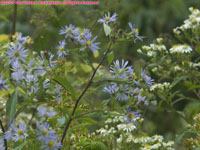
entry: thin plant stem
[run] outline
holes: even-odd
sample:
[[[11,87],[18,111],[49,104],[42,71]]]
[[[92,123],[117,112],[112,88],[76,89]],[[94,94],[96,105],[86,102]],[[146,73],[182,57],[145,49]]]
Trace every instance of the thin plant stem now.
[[[83,97],[90,86],[91,85],[97,71],[102,64],[105,59],[111,48],[112,43],[110,41],[107,49],[104,55],[100,61],[98,65],[95,70],[94,70],[92,75],[86,86],[79,97],[78,98],[75,103],[75,105],[73,109],[72,113],[69,120],[66,125],[61,139],[61,144],[63,144],[64,139],[66,135],[68,129],[73,119],[73,117],[75,113],[79,103],[82,97]],[[60,147],[59,150],[61,149]]]

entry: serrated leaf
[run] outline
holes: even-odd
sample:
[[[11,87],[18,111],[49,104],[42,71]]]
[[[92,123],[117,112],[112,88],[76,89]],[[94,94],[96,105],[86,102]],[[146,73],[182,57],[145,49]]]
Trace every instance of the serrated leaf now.
[[[110,35],[111,31],[111,30],[110,26],[104,23],[103,25],[105,34],[106,34],[106,36]]]
[[[8,118],[8,119],[12,120],[16,113],[16,109],[18,98],[18,92],[15,90],[12,94],[10,98],[8,100],[6,104],[6,115]]]

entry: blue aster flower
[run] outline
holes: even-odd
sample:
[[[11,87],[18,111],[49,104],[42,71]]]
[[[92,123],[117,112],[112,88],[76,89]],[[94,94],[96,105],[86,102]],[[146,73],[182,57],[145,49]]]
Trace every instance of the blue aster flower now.
[[[7,90],[8,90],[8,86],[10,85],[6,85],[6,83],[8,79],[3,80],[3,73],[0,78],[0,90],[6,89]]]
[[[65,57],[68,53],[64,50],[64,48],[66,44],[65,40],[61,41],[60,41],[58,46],[56,47],[58,51],[57,52],[58,57],[64,58],[64,55]]]
[[[27,37],[23,37],[21,32],[18,34],[17,41],[18,42],[21,44],[25,43],[28,39]]]
[[[12,71],[11,76],[14,80],[19,81],[23,79],[24,79],[24,77],[25,71],[22,69],[20,64],[19,61],[15,60],[11,65],[11,69],[13,72]]]
[[[119,89],[117,93],[115,98],[117,99],[115,100],[122,101],[126,101],[128,99],[128,95],[130,94],[129,90],[129,86],[126,84],[120,84],[119,87]]]
[[[18,127],[15,127],[13,122],[10,127],[11,130],[10,131],[6,131],[5,133],[5,137],[8,141],[12,140],[16,142],[19,140],[23,140],[28,136],[26,132],[27,132],[27,131],[26,127],[24,123],[20,123]]]
[[[97,36],[92,39],[92,35],[90,34],[86,34],[84,39],[79,41],[81,45],[85,46],[81,48],[80,51],[82,51],[86,49],[87,47],[90,48],[93,53],[94,53],[98,50],[100,49],[99,46],[100,42],[95,42],[95,41],[97,38]]]
[[[62,144],[59,142],[58,141],[59,139],[57,135],[52,135],[50,134],[46,139],[45,137],[44,145],[40,147],[42,148],[40,149],[50,150],[54,150],[60,148],[61,148]]]
[[[15,142],[19,140],[19,139],[23,140],[28,136],[26,132],[27,132],[26,125],[23,123],[21,123],[20,122],[19,127],[13,129],[14,131],[14,137],[13,137],[15,140]]]
[[[130,21],[128,24],[131,29],[131,30],[134,34],[136,38],[134,41],[135,43],[136,39],[139,39],[140,41],[144,41],[143,40],[141,36],[139,36],[139,34],[138,30],[135,29],[131,23]]]
[[[116,60],[114,63],[114,65],[111,65],[110,70],[110,71],[113,75],[112,78],[116,78],[125,79],[129,77],[130,73],[130,67],[126,66],[128,65],[128,61],[126,61],[122,60],[121,66],[119,60]]]
[[[112,94],[116,93],[119,89],[119,86],[118,88],[116,83],[112,83],[110,86],[106,87],[104,87],[104,92],[106,92],[110,94]]]
[[[128,124],[132,122],[133,123],[135,124],[135,121],[141,117],[141,115],[139,111],[134,112],[130,110],[129,106],[127,109],[127,113],[129,113],[123,117],[126,118]]]
[[[146,75],[146,71],[145,70],[141,70],[141,75],[144,80],[148,86],[150,86],[154,83],[154,79],[153,79],[150,77]]]
[[[90,37],[91,38],[92,37],[92,33],[91,33],[90,29],[88,29],[84,28],[83,32],[80,32],[78,36],[74,38],[81,44],[81,41],[85,39],[87,38],[85,37]]]
[[[40,116],[43,117],[52,117],[56,115],[56,111],[55,113],[54,111],[48,112],[47,108],[43,107],[42,108],[41,106],[37,108],[38,111]]]
[[[36,134],[38,135],[37,139],[40,141],[41,141],[45,142],[46,138],[48,138],[49,135],[51,135],[55,134],[55,131],[53,130],[48,129],[50,128],[49,124],[47,122],[41,123],[43,122],[37,124]]]
[[[79,34],[79,29],[74,27],[75,26],[71,24],[68,26],[66,25],[65,27],[60,30],[59,34],[62,34],[60,35],[65,34],[65,38],[70,37],[77,37]]]
[[[103,23],[107,24],[111,22],[115,22],[117,19],[117,14],[115,13],[111,16],[110,17],[110,12],[107,13],[109,14],[105,14],[105,16],[101,19],[98,20],[99,23]]]
[[[16,44],[9,46],[7,51],[6,52],[8,56],[6,58],[10,59],[10,63],[21,60],[21,61],[25,62],[25,58],[28,56],[28,52],[24,47],[23,48],[21,44],[17,43]]]
[[[142,105],[148,105],[149,103],[145,100],[146,98],[146,96],[142,97],[140,94],[138,97],[137,95],[138,101],[138,103]]]

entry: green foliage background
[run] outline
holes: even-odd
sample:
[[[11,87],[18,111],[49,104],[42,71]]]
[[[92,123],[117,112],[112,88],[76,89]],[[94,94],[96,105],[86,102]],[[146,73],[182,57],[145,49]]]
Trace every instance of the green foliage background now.
[[[132,62],[137,70],[138,69],[146,64],[136,52],[137,49],[143,45],[146,45],[153,42],[156,37],[162,37],[165,39],[171,39],[168,44],[171,43],[176,43],[172,33],[172,29],[182,24],[183,20],[186,19],[189,13],[188,8],[191,7],[200,8],[200,0],[100,0],[100,6],[73,6],[69,5],[35,6],[28,5],[24,6],[17,6],[17,13],[16,32],[22,32],[24,36],[27,35],[31,36],[34,40],[33,49],[37,51],[48,50],[55,53],[55,48],[61,38],[61,37],[58,33],[60,29],[66,25],[73,24],[76,26],[80,26],[83,28],[92,28],[93,34],[97,34],[101,37],[104,37],[103,29],[100,24],[96,24],[97,19],[101,17],[106,12],[115,12],[119,14],[119,26],[123,29],[128,29],[128,22],[131,21],[139,30],[141,35],[145,37],[143,42],[137,42],[133,47],[133,43],[128,42],[119,47],[115,47],[116,54],[114,59],[121,59],[123,58]],[[147,116],[145,116],[148,121],[147,125],[144,122],[144,130],[150,134],[159,133],[170,139],[175,138],[174,132],[178,133],[185,124],[185,122],[172,113],[154,111],[152,107]],[[13,6],[4,6],[6,5],[0,7],[0,34],[11,34],[13,15]],[[185,104],[179,104],[181,105],[176,107],[182,110],[185,106]],[[90,95],[91,99],[96,99],[96,95]],[[76,59],[75,63],[79,64],[81,60]],[[98,96],[101,97],[102,92],[98,92]],[[102,42],[108,40],[101,38]],[[195,106],[190,105],[191,110]],[[69,79],[73,81],[76,77]],[[98,62],[98,60],[94,60],[94,62]],[[104,47],[106,46],[102,45],[100,46]]]

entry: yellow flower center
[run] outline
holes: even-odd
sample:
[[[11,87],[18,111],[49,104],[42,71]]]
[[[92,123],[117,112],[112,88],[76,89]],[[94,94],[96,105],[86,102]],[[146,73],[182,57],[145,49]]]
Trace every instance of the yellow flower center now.
[[[60,53],[61,52],[65,49],[61,47],[59,49]]]
[[[23,133],[23,131],[19,129],[18,132],[17,130],[18,135],[22,135]]]
[[[50,140],[48,144],[49,147],[53,147],[55,145],[54,141]]]
[[[110,20],[110,17],[106,17],[105,20],[108,21]]]
[[[87,41],[86,44],[87,46],[91,46],[91,41]]]
[[[136,116],[134,114],[130,113],[128,114],[128,118],[132,119]]]
[[[127,126],[127,128],[130,128],[133,124],[134,123],[129,123]]]
[[[66,33],[71,33],[72,31],[69,27],[66,31]]]
[[[144,145],[144,147],[150,149],[150,146],[148,145]]]
[[[20,57],[18,56],[20,55],[18,51],[14,53],[15,58],[16,57]]]
[[[48,134],[48,130],[44,129],[42,132],[42,133],[44,136]]]
[[[135,79],[137,77],[135,73],[132,73],[132,77]]]
[[[193,12],[197,12],[198,10],[199,9],[194,9]]]

